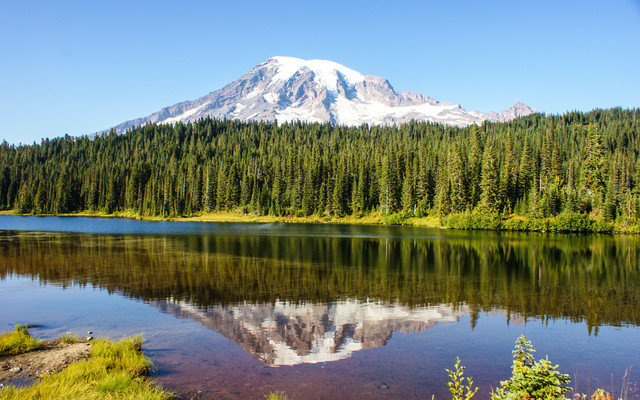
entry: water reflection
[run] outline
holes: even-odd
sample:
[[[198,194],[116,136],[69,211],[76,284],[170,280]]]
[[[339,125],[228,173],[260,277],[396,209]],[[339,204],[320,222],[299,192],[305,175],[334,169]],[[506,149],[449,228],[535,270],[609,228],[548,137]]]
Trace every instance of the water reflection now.
[[[148,301],[175,300],[202,308],[231,305],[240,303],[261,304],[278,302],[327,304],[350,299],[403,305],[411,308],[445,304],[467,306],[474,324],[480,312],[499,309],[511,314],[547,319],[567,319],[575,322],[586,321],[590,333],[602,325],[640,325],[640,290],[639,241],[637,237],[512,235],[461,236],[459,232],[445,239],[414,238],[368,238],[217,235],[184,235],[168,236],[104,235],[46,232],[22,232],[0,231],[0,278],[13,274],[36,277],[43,282],[67,286],[88,284]]]
[[[460,356],[485,394],[508,376],[514,339],[522,332],[533,339],[540,356],[548,355],[568,373],[577,374],[580,387],[603,387],[637,361],[640,314],[640,237],[464,232],[397,227],[209,224],[171,225],[100,219],[98,229],[89,220],[77,219],[87,226],[74,225],[75,219],[38,218],[12,219],[33,222],[38,231],[0,231],[0,305],[0,321],[8,330],[15,322],[49,324],[47,337],[57,337],[67,329],[99,331],[99,335],[145,334],[146,349],[158,367],[159,382],[181,392],[204,390],[204,397],[227,398],[263,398],[266,391],[283,390],[297,398],[375,398],[446,397],[446,372],[455,356]],[[46,222],[48,229],[68,232],[40,232]],[[265,368],[269,365],[292,365],[296,367]],[[160,225],[162,234],[151,233]]]
[[[201,309],[183,301],[156,301],[151,303],[156,307],[178,317],[194,320],[234,341],[247,351],[269,365],[276,366],[335,361],[350,357],[355,351],[383,346],[395,332],[420,332],[440,322],[454,322],[467,313],[466,306],[455,309],[447,305],[411,308],[399,304],[387,305],[376,302],[352,300],[346,300],[327,304],[301,304],[278,301],[272,304],[239,304],[232,306]]]

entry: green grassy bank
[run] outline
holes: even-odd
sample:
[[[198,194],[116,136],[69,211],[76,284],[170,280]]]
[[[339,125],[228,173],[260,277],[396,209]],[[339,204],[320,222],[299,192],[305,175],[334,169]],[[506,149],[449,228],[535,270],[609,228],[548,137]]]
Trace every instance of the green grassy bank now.
[[[400,225],[463,230],[521,231],[540,232],[606,233],[621,233],[636,234],[640,233],[640,223],[627,221],[606,222],[597,215],[574,213],[563,213],[553,217],[545,218],[531,218],[513,214],[508,215],[474,212],[466,212],[450,214],[445,217],[432,216],[418,217],[400,213],[385,215],[379,213],[339,216],[321,216],[317,215],[301,216],[290,215],[286,216],[262,215],[229,211],[207,212],[201,212],[186,216],[165,217],[161,216],[147,216],[127,211],[108,214],[103,212],[95,211],[84,211],[80,212],[58,215],[62,216],[80,216],[114,218],[127,218],[152,221],[226,222],[269,223],[299,223],[318,224],[322,223],[364,225]],[[12,210],[0,211],[0,215],[24,215]]]
[[[0,400],[59,399],[108,399],[117,398],[122,399],[161,400],[175,398],[173,394],[157,386],[148,377],[150,369],[150,361],[141,353],[141,337],[133,337],[114,342],[104,339],[99,339],[92,342],[90,359],[73,363],[61,372],[45,376],[29,387],[19,388],[8,386],[0,389]],[[18,354],[37,348],[37,341],[30,336],[25,327],[17,327],[15,332],[6,333],[0,337],[3,354]]]

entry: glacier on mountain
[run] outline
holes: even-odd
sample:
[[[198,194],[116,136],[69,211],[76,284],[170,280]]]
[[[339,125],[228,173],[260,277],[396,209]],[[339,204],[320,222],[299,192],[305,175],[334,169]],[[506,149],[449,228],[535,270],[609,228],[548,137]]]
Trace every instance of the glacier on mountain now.
[[[278,56],[268,59],[255,67],[237,80],[216,91],[192,101],[186,101],[163,109],[146,117],[124,122],[114,128],[119,134],[135,126],[151,123],[170,123],[194,121],[208,116],[221,119],[229,119],[288,122],[297,120],[309,122],[329,122],[333,124],[355,126],[363,124],[376,125],[398,125],[412,120],[427,121],[449,125],[463,126],[484,121],[502,122],[533,113],[535,110],[522,103],[515,103],[510,109],[500,112],[467,111],[458,105],[441,102],[422,94],[409,92],[397,93],[386,79],[370,75],[365,75],[334,62],[325,60],[304,60],[299,58]]]

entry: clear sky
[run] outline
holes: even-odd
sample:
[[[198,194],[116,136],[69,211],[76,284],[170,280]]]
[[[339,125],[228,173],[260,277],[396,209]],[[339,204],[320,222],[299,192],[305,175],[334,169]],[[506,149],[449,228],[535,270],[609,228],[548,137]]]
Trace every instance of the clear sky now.
[[[145,116],[177,102],[194,99],[224,86],[267,58],[278,55],[335,61],[362,73],[386,77],[396,90],[420,92],[442,101],[458,103],[468,110],[499,111],[519,100],[548,114],[621,106],[627,108],[640,107],[640,0],[441,1],[277,1],[52,1],[0,0],[0,138],[14,144],[40,142],[41,138],[93,133],[133,118]]]

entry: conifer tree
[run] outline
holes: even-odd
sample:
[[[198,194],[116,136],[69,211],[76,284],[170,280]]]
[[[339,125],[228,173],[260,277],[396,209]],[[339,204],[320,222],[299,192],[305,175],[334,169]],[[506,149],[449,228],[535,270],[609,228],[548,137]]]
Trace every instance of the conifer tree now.
[[[434,205],[439,216],[442,218],[451,213],[451,192],[450,181],[448,175],[448,162],[442,159],[438,168],[437,177],[438,177],[436,186],[435,203]]]
[[[497,160],[496,161],[495,151],[492,143],[489,143],[486,147],[483,155],[482,174],[482,178],[480,186],[482,190],[481,205],[486,212],[498,212],[498,198],[499,182]]]
[[[469,190],[470,188],[469,199],[471,204],[471,208],[473,208],[479,203],[481,195],[481,189],[480,184],[482,177],[481,173],[482,171],[482,167],[484,148],[481,135],[477,125],[473,124],[471,132],[471,149],[469,153]]]
[[[415,206],[415,187],[413,165],[408,160],[406,164],[404,178],[402,184],[402,201],[401,199],[403,213],[408,214],[413,214]]]
[[[397,165],[395,154],[391,153],[390,155],[383,157],[382,161],[379,185],[380,206],[384,214],[388,215],[396,211],[397,203],[398,179],[397,181],[398,174],[396,169]]]
[[[524,147],[521,158],[519,171],[520,193],[522,195],[528,194],[533,186],[534,184],[535,167],[534,162],[533,155],[529,144],[529,140],[525,139],[524,143]]]
[[[582,166],[581,188],[598,205],[604,193],[605,183],[605,162],[601,142],[601,137],[598,128],[592,123],[588,129],[586,144],[585,155]]]
[[[468,202],[467,177],[465,165],[461,156],[462,150],[454,145],[449,156],[449,167],[448,169],[450,181],[450,190],[451,206],[452,212],[456,213],[464,211],[467,208]]]

